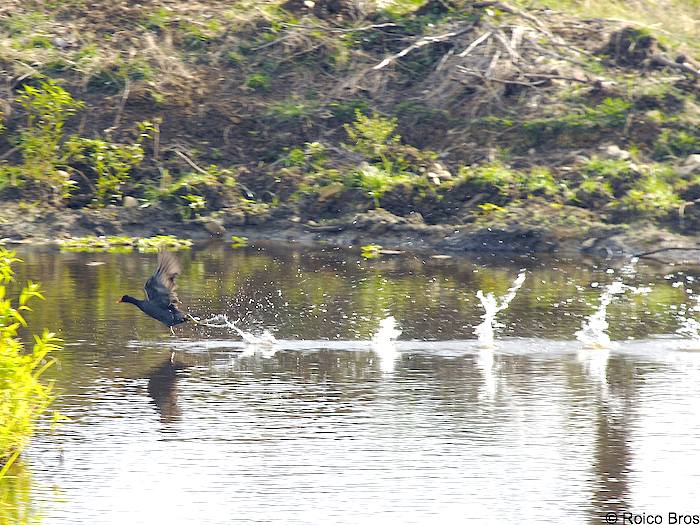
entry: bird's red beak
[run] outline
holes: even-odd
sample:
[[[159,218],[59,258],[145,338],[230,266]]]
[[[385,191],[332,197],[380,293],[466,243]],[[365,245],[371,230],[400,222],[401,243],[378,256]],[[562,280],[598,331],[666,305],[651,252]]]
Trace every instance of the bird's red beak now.
[[[121,303],[123,302],[121,298],[117,300],[116,303],[117,304]]]

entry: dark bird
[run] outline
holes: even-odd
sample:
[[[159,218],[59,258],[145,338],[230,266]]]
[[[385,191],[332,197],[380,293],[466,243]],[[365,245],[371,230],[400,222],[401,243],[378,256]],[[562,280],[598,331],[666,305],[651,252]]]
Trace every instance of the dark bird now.
[[[116,303],[130,303],[135,305],[145,313],[169,327],[174,335],[172,327],[187,321],[188,317],[177,308],[179,301],[175,292],[176,287],[175,280],[181,270],[179,263],[173,254],[161,250],[158,255],[158,266],[155,272],[146,282],[144,288],[147,297],[144,301],[124,294]]]

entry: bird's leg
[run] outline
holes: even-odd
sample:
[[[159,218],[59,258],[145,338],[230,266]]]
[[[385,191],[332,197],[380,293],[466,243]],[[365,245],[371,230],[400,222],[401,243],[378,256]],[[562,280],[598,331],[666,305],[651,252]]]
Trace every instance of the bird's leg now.
[[[174,362],[174,358],[175,352],[173,351],[171,351],[170,360],[171,366]]]
[[[175,334],[174,330],[172,326],[170,326],[171,335],[175,335]]]

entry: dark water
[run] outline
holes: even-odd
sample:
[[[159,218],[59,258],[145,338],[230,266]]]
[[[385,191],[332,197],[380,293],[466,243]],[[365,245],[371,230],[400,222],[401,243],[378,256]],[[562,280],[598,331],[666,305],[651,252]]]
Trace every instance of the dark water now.
[[[52,434],[40,433],[1,490],[12,506],[0,509],[0,523],[88,524],[271,523],[599,523],[608,511],[700,514],[700,353],[674,333],[679,326],[677,305],[694,305],[687,293],[700,292],[699,269],[640,265],[628,284],[650,286],[650,292],[618,296],[608,309],[611,336],[621,344],[612,350],[586,350],[572,335],[595,309],[603,286],[620,276],[620,268],[590,261],[437,259],[404,255],[368,261],[350,253],[281,246],[237,250],[214,244],[181,254],[180,298],[198,316],[226,313],[248,332],[272,331],[280,343],[272,348],[250,347],[229,331],[185,325],[175,336],[130,306],[113,304],[124,292],[137,295],[155,263],[153,254],[62,254],[50,249],[21,249],[20,279],[41,280],[48,298],[31,316],[34,326],[56,329],[67,343],[50,375],[61,395],[55,406],[71,419]],[[479,349],[471,332],[482,314],[475,292],[479,289],[504,294],[521,268],[528,270],[525,284],[508,309],[498,317],[503,324],[495,351]],[[403,333],[395,346],[375,347],[369,342],[383,318],[393,315]]]

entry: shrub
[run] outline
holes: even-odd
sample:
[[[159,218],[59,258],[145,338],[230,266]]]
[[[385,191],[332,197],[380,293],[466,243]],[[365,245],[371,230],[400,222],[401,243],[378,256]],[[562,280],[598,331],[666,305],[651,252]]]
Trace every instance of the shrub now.
[[[615,203],[620,210],[630,214],[655,218],[663,218],[680,206],[682,199],[677,195],[671,182],[673,175],[672,171],[658,168],[650,170],[637,180],[630,189],[619,201]]]
[[[0,478],[5,473],[27,444],[36,427],[39,416],[44,413],[54,399],[51,383],[45,384],[40,381],[41,375],[54,362],[46,356],[58,348],[61,341],[52,333],[45,329],[40,336],[34,336],[34,345],[28,352],[18,334],[20,327],[28,327],[24,312],[30,311],[28,304],[31,300],[43,298],[38,284],[30,282],[20,291],[18,299],[14,301],[8,297],[8,286],[12,283],[14,276],[12,264],[21,261],[15,257],[15,253],[0,246],[0,460],[4,465],[0,470]],[[55,419],[59,416],[54,414]]]
[[[664,129],[657,140],[654,145],[654,157],[658,159],[662,159],[670,157],[683,157],[695,153],[700,153],[700,137],[683,130],[678,130]]]
[[[640,175],[636,167],[626,160],[606,159],[593,157],[582,166],[581,173],[585,181],[599,181],[604,184],[610,193],[616,197],[620,197],[633,186],[638,179]]]
[[[106,204],[111,199],[121,197],[121,185],[128,180],[130,171],[140,163],[144,157],[143,147],[140,143],[128,144],[111,143],[100,139],[73,138],[67,144],[71,160],[84,162],[88,164],[96,175],[95,201],[99,204]]]
[[[386,172],[391,173],[394,169],[393,164],[388,155],[389,150],[391,146],[399,144],[400,136],[394,133],[398,122],[396,118],[389,119],[374,113],[370,116],[365,115],[357,108],[355,114],[356,118],[354,122],[343,125],[352,144],[350,148],[374,160],[380,160]]]
[[[390,189],[399,184],[406,183],[411,181],[411,177],[405,174],[393,174],[384,170],[381,167],[364,164],[352,174],[352,181],[357,186],[363,189],[373,200],[376,207],[380,207],[380,198]]]
[[[61,198],[70,189],[70,182],[65,171],[59,169],[65,160],[61,157],[60,143],[63,137],[63,130],[65,122],[78,108],[82,107],[82,103],[73,99],[70,94],[52,81],[40,82],[39,87],[24,85],[16,101],[25,109],[27,116],[27,124],[19,133],[18,148],[22,155],[22,166],[3,166],[2,171],[15,185],[22,179],[34,180],[48,185],[54,198]]]
[[[514,194],[519,188],[523,180],[523,174],[513,170],[499,161],[492,162],[476,166],[464,166],[460,168],[459,175],[459,180],[471,182],[481,191],[483,191],[490,195],[498,194],[502,196],[506,196]]]

